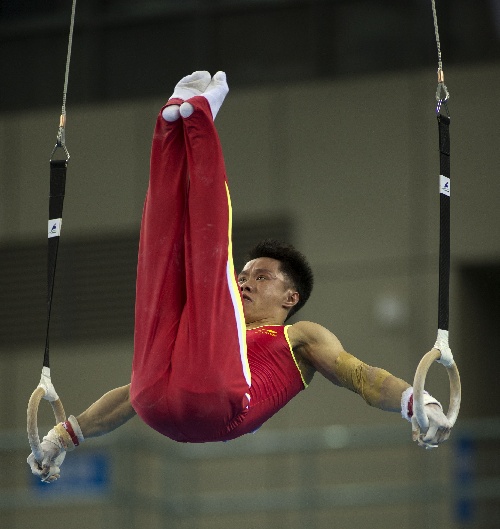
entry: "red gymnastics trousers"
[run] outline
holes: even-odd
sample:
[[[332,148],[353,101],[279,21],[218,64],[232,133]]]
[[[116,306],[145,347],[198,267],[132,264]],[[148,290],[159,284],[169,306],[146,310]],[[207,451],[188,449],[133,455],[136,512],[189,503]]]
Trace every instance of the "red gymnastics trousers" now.
[[[177,441],[198,442],[222,439],[242,421],[249,404],[250,371],[248,366],[244,317],[241,299],[232,261],[231,236],[231,206],[222,151],[207,100],[200,95],[189,100],[195,109],[189,118],[168,122],[158,115],[152,144],[150,178],[142,220],[137,273],[134,354],[131,385],[131,402],[140,417],[155,430]],[[167,104],[182,104],[180,100],[173,99]]]

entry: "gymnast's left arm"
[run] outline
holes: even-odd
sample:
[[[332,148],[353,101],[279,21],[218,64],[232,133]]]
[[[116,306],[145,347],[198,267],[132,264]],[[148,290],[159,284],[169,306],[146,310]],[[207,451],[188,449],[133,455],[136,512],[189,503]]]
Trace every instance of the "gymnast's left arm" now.
[[[290,337],[295,344],[294,348],[303,360],[308,363],[317,371],[334,384],[348,389],[358,394],[370,405],[385,411],[400,412],[404,418],[411,421],[413,413],[412,404],[412,397],[413,393],[410,384],[381,368],[368,365],[346,351],[336,336],[320,325],[305,321],[294,324],[289,332]],[[447,439],[451,428],[450,424],[443,412],[440,403],[430,395],[426,395],[424,401],[430,425],[426,435],[415,434],[416,426],[413,422],[414,439],[424,446],[432,446]]]
[[[401,411],[401,395],[410,385],[381,368],[369,366],[344,350],[343,346],[335,335],[320,325],[310,322],[302,321],[292,326],[294,332],[291,337],[300,337],[300,342],[295,349],[305,361],[311,364],[313,368],[334,384],[348,389],[358,394],[370,405],[386,411]]]

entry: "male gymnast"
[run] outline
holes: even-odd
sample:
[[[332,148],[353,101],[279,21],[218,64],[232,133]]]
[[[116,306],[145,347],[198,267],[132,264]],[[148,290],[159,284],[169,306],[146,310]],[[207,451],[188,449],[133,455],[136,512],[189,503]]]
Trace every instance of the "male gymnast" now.
[[[310,383],[316,370],[334,384],[355,391],[370,405],[388,411],[399,411],[408,420],[412,420],[412,389],[409,384],[380,368],[369,366],[345,351],[338,338],[324,327],[306,320],[285,326],[285,321],[305,304],[312,290],[313,276],[305,257],[292,247],[273,241],[263,241],[251,251],[249,260],[237,278],[233,269],[231,239],[231,206],[220,142],[213,121],[228,91],[225,74],[200,71],[183,78],[158,116],[152,144],[150,178],[141,225],[136,292],[134,352],[131,383],[108,392],[81,414],[55,426],[42,440],[43,461],[36,461],[32,453],[27,459],[32,472],[46,482],[57,480],[66,451],[72,450],[86,439],[107,434],[138,414],[144,422],[165,436],[180,442],[204,442],[227,441],[256,430]],[[430,426],[427,431],[419,434],[413,418],[413,439],[426,448],[435,446],[449,438],[451,427],[438,401],[426,394],[425,407]]]

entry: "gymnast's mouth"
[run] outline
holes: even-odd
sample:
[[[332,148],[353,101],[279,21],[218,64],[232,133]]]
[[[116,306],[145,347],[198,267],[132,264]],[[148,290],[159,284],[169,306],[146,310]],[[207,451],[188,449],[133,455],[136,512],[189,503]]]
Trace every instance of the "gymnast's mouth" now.
[[[251,303],[252,299],[245,294],[242,294],[242,295],[243,300],[250,301]]]

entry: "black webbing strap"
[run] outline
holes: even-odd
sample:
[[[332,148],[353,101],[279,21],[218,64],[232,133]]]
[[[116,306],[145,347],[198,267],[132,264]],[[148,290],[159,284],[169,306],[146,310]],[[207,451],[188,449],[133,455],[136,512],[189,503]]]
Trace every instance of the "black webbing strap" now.
[[[68,160],[50,160],[50,184],[49,207],[48,242],[48,273],[47,322],[46,340],[43,367],[50,368],[49,359],[49,332],[52,302],[57,258],[62,218],[63,206],[65,193],[66,173]]]
[[[438,115],[440,162],[440,234],[439,257],[439,289],[438,312],[438,329],[449,331],[449,295],[450,273],[450,137],[449,132],[450,118],[440,114]]]

